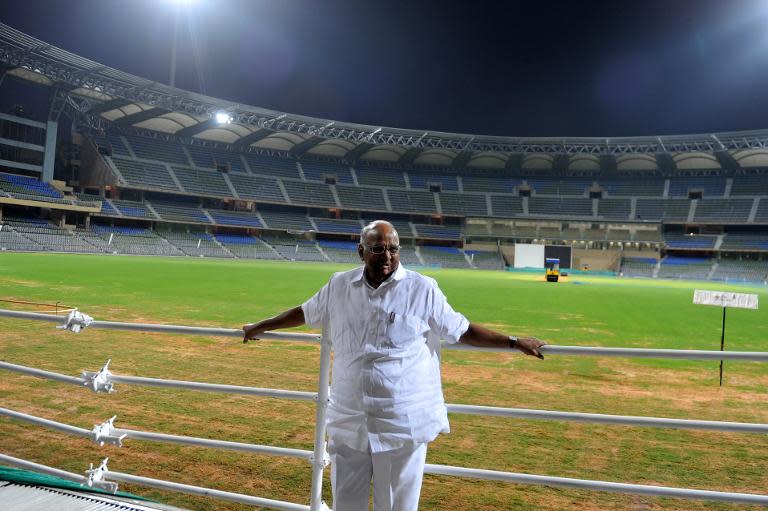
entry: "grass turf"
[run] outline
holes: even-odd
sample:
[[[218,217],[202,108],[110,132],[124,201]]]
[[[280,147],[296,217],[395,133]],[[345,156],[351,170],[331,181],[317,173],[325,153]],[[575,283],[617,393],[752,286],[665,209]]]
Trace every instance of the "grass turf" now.
[[[332,272],[349,266],[268,262],[40,254],[1,254],[0,259],[0,297],[74,305],[98,319],[237,327],[302,302],[324,283]],[[452,434],[441,436],[430,448],[428,462],[579,478],[759,493],[767,486],[768,441],[763,436],[451,415]],[[768,423],[768,366],[755,363],[725,363],[725,387],[717,387],[717,363],[709,362],[550,356],[543,362],[511,353],[444,352],[443,379],[447,402],[603,413]],[[545,283],[540,275],[452,270],[424,270],[437,279],[455,309],[486,326],[521,335],[535,335],[552,344],[695,349],[719,349],[721,309],[691,304],[694,287],[758,293],[762,302],[768,295],[763,287],[578,276],[557,284]],[[0,359],[68,374],[99,367],[109,357],[114,373],[314,391],[319,351],[315,346],[270,341],[243,345],[234,339],[89,330],[77,335],[53,329],[50,324],[0,319]],[[62,384],[6,373],[0,383],[0,393],[5,407],[88,428],[116,413],[118,427],[311,449],[314,413],[312,404],[122,385],[114,396],[97,395]],[[130,440],[123,449],[103,448],[51,431],[0,417],[0,449],[5,453],[78,472],[107,455],[114,470],[297,502],[308,501],[310,465],[294,460]],[[745,509],[741,506],[630,496],[429,476],[425,480],[421,509]],[[768,314],[763,310],[728,310],[726,349],[764,351],[768,335]],[[129,486],[128,490],[194,509],[246,509],[236,505]]]

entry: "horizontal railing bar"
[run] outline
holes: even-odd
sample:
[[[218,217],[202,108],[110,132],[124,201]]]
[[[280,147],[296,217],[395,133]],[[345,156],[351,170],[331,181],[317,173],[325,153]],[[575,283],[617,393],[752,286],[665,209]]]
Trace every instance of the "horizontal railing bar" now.
[[[108,470],[104,475],[106,479],[140,485],[189,494],[211,497],[229,501],[287,511],[309,511],[309,506],[270,499],[257,497],[194,486],[148,478]],[[51,475],[82,484],[87,482],[87,477],[51,467],[6,455],[0,453],[0,461],[9,465],[40,473]]]
[[[637,348],[616,348],[546,345],[541,348],[542,354],[599,356],[642,358],[685,359],[694,360],[729,360],[752,361],[768,361],[768,352],[744,352],[730,351],[696,350],[653,349]]]
[[[649,358],[705,360],[768,361],[768,352],[748,352],[701,350],[648,349],[644,348],[618,348],[546,345],[541,348],[542,353],[549,355],[601,356],[637,358]],[[244,333],[239,329],[214,328],[171,325],[132,323],[101,321],[93,321],[88,328],[99,328],[151,332],[171,333],[236,337],[241,338]],[[310,342],[319,342],[320,334],[270,332],[261,333],[261,340],[276,340]],[[63,323],[64,318],[60,316],[22,311],[17,311],[0,309],[0,316]],[[484,348],[461,343],[451,343],[443,342],[443,348],[454,350],[508,352],[508,348]]]
[[[285,448],[263,445],[193,437],[166,434],[119,428],[112,428],[112,435],[118,437],[124,435],[129,438],[212,448],[249,452],[261,454],[301,458],[309,460],[313,455],[312,451],[290,448]],[[63,423],[0,407],[0,415],[39,425],[69,434],[88,438],[92,438],[92,431]]]
[[[541,410],[453,404],[447,404],[448,413],[452,413],[540,420],[558,420],[636,426],[664,428],[725,431],[743,433],[768,433],[768,424],[728,422],[724,421],[690,420],[681,419],[584,413]]]
[[[448,411],[454,413],[521,418],[528,419],[559,420],[668,428],[725,431],[747,433],[768,433],[768,425],[755,423],[742,423],[722,421],[689,420],[679,419],[568,412],[455,404],[448,404]],[[228,393],[300,400],[315,400],[317,393],[276,389],[268,389],[218,384],[214,384],[117,375],[111,374],[110,380],[117,383]],[[32,375],[61,380],[82,385],[85,380],[4,362],[0,362],[0,367]],[[85,372],[89,376],[93,376],[94,372]]]
[[[299,400],[311,401],[317,399],[317,393],[301,391],[295,391],[276,389],[260,388],[241,386],[184,381],[130,376],[110,374],[109,378],[110,382],[135,385],[170,388],[178,388],[192,390],[238,394]],[[97,373],[85,370],[84,374],[91,377]]]
[[[114,434],[118,436],[125,434],[129,438],[204,447],[250,452],[260,454],[293,457],[307,459],[312,459],[313,451],[290,448],[284,448],[255,444],[199,438],[133,430],[120,428],[114,428]]]
[[[702,350],[647,349],[643,348],[617,348],[552,345],[547,344],[541,347],[540,351],[545,355],[599,356],[608,357],[679,359],[698,360],[719,360],[760,361],[768,361],[768,352],[749,352]],[[510,352],[509,348],[495,348],[477,347],[462,343],[448,343],[443,341],[442,348],[447,349],[463,351]]]
[[[527,484],[531,484],[611,492],[616,493],[705,500],[746,504],[753,504],[768,506],[768,496],[755,494],[726,492],[658,486],[632,484],[535,475],[440,465],[426,464],[423,472],[436,475],[464,477]]]
[[[0,408],[0,415],[32,423],[69,434],[87,438],[91,436],[91,431],[86,429],[81,428],[58,422],[46,419],[4,408]]]
[[[105,479],[115,481],[152,487],[159,489],[189,494],[216,498],[222,500],[286,511],[309,511],[309,506],[282,501],[217,490],[195,486],[149,478],[118,472],[109,471],[105,473]]]
[[[454,404],[449,404],[448,408],[449,412],[456,413],[493,416],[500,416],[531,419],[560,420],[631,425],[640,426],[725,431],[748,433],[768,433],[768,424],[694,420],[630,416],[553,411]],[[109,380],[118,383],[229,393],[301,400],[315,400],[317,393],[214,384],[117,375],[111,374]],[[66,381],[72,383],[83,384],[84,380],[8,363],[0,361],[0,367],[28,374]],[[85,372],[89,376],[93,376],[94,372]]]
[[[481,406],[448,404],[447,408],[450,413],[542,420],[559,420],[594,423],[665,428],[723,431],[741,433],[768,433],[768,424],[694,420],[598,414]],[[126,434],[128,438],[160,441],[183,444],[254,452],[259,453],[304,458],[310,458],[312,454],[310,451],[190,437],[115,428],[116,435]],[[91,431],[0,407],[0,415],[27,421],[67,433],[83,437],[90,437]]]
[[[29,367],[14,364],[2,361],[0,361],[0,369],[4,369],[19,373],[46,379],[48,379],[81,386],[85,385],[85,379],[61,374]]]
[[[239,329],[218,328],[174,325],[119,322],[93,320],[87,328],[150,332],[161,333],[205,335],[243,338],[243,331]],[[63,324],[66,318],[65,316],[13,310],[0,309],[0,316],[50,322]],[[276,340],[318,342],[321,336],[316,334],[273,332],[266,332],[260,335],[262,340]]]
[[[118,375],[110,374],[109,378],[111,382],[148,386],[172,388],[180,388],[203,391],[228,393],[298,400],[312,401],[317,398],[317,393],[301,391],[296,391],[218,384],[204,383]],[[28,375],[84,386],[86,382],[86,378],[79,378],[0,361],[0,368]],[[91,378],[97,372],[85,371],[84,374]]]
[[[27,319],[40,321],[44,321],[62,324],[66,318],[66,316],[31,312],[27,311],[20,311],[4,309],[0,309],[0,316],[22,319]]]
[[[86,483],[88,478],[82,475],[69,472],[33,462],[10,456],[0,453],[0,461],[8,465],[17,467],[39,473],[50,475],[78,483]]]
[[[162,333],[205,335],[242,338],[244,334],[242,329],[213,328],[209,327],[198,327],[175,325],[149,324],[134,323],[99,321],[93,321],[88,328],[96,328],[116,330],[136,331]],[[320,334],[285,333],[283,332],[264,332],[259,339],[264,340],[292,341],[313,342],[319,342]]]

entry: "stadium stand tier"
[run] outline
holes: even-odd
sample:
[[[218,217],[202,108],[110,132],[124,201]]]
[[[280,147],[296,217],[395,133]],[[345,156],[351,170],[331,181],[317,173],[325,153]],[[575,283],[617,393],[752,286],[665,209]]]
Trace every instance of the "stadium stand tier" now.
[[[287,203],[288,199],[281,190],[277,180],[269,177],[253,176],[231,173],[229,178],[237,194],[238,198],[245,200],[261,201],[273,203]]]
[[[747,223],[753,203],[751,199],[733,199],[729,200],[723,199],[704,199],[697,201],[696,206],[694,220],[698,222],[718,222],[741,223]]]
[[[718,259],[711,277],[712,280],[716,280],[736,282],[768,282],[768,260],[733,259],[727,258]]]
[[[454,247],[426,246],[421,246],[419,249],[422,260],[428,265],[451,268],[467,268],[471,267],[469,260],[465,255],[463,251]]]
[[[185,255],[182,251],[154,232],[148,229],[129,227],[109,226],[96,224],[91,227],[100,237],[106,241],[109,247],[113,247],[114,253],[138,255],[181,256]]]
[[[219,169],[243,173],[247,172],[242,160],[241,153],[194,145],[187,145],[185,147],[192,160],[193,166],[206,169]]]
[[[251,173],[266,176],[271,176],[294,179],[301,179],[297,165],[295,160],[262,154],[247,153],[243,155]]]
[[[689,177],[687,178],[673,178],[669,180],[669,196],[680,196],[687,197],[690,192],[701,191],[704,198],[715,197],[723,197],[726,186],[726,178],[722,177]]]
[[[654,258],[627,257],[622,260],[620,273],[626,277],[638,277],[649,278],[653,277],[658,264],[658,260]]]
[[[387,209],[384,199],[383,190],[379,188],[361,187],[346,186],[338,185],[336,191],[343,208],[358,210],[365,210],[386,211]]]
[[[112,172],[116,189],[68,195],[35,177],[0,172],[0,201],[5,197],[72,205],[84,204],[101,209],[87,214],[90,225],[81,218],[76,226],[35,225],[28,219],[6,221],[0,239],[3,250],[23,250],[266,259],[358,263],[355,239],[364,223],[380,218],[392,221],[406,242],[401,255],[404,264],[467,268],[504,269],[505,263],[500,253],[462,250],[465,237],[601,247],[642,246],[652,250],[653,258],[623,258],[618,269],[623,275],[667,278],[732,279],[738,265],[719,252],[768,252],[768,237],[759,225],[768,223],[768,178],[765,174],[686,176],[517,176],[499,171],[428,169],[360,161],[351,166],[344,162],[295,157],[278,151],[241,151],[151,138],[139,134],[107,131],[90,136],[107,170]],[[681,233],[680,224],[720,225],[708,234]],[[749,267],[752,279],[760,277],[761,257],[738,262]],[[756,227],[750,231],[730,231],[728,226]],[[690,251],[702,254],[692,259]]]
[[[668,248],[683,249],[693,249],[697,250],[702,249],[713,249],[717,240],[717,236],[707,235],[699,235],[676,233],[666,233],[664,236],[666,244]]]
[[[629,178],[619,179],[614,178],[610,179],[600,179],[599,183],[608,196],[647,197],[660,197],[663,195],[665,183],[663,179],[657,178]]]
[[[325,233],[345,234],[358,235],[364,225],[358,220],[332,219],[324,218],[310,218],[310,221],[314,223],[318,232]]]
[[[214,240],[212,235],[205,233],[189,233],[169,231],[158,231],[157,233],[171,244],[188,256],[203,257],[211,257],[230,258],[234,257],[231,253]]]
[[[216,225],[255,228],[262,228],[263,224],[256,214],[252,212],[240,211],[222,210],[210,208],[205,209],[205,210]]]
[[[764,174],[760,175],[746,175],[734,177],[730,193],[733,196],[763,196],[768,195],[768,174]]]
[[[330,162],[322,162],[310,160],[305,160],[300,163],[305,179],[312,181],[317,181],[325,183],[327,179],[331,179],[336,182],[331,184],[355,184],[349,167],[338,163]]]
[[[662,278],[692,279],[699,280],[706,280],[712,271],[713,261],[711,258],[705,257],[700,258],[676,256],[666,256],[661,262],[659,269],[658,276]]]
[[[402,171],[388,170],[390,171],[382,171],[378,169],[364,166],[355,168],[359,184],[377,187],[382,187],[405,188],[405,180]]]
[[[732,250],[741,251],[768,251],[768,231],[762,232],[731,232],[724,236],[720,249],[724,251]]]
[[[159,163],[145,162],[130,159],[118,158],[112,158],[111,160],[125,184],[134,187],[141,189],[147,189],[151,190],[156,189],[181,192],[177,184],[170,175],[168,166]]]
[[[462,177],[463,188],[465,192],[472,192],[503,193],[514,194],[517,185],[522,181],[518,179],[495,177],[484,177],[467,175]]]
[[[318,242],[320,247],[327,257],[334,262],[341,263],[360,264],[360,259],[357,248],[358,248],[358,244],[354,242],[323,240]]]

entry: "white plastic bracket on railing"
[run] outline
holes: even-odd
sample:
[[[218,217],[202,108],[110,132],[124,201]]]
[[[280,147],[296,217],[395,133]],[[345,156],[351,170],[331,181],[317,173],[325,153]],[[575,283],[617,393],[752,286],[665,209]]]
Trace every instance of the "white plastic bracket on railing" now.
[[[331,464],[331,459],[329,454],[327,450],[327,443],[324,442],[323,448],[323,452],[322,456],[320,460],[316,460],[314,454],[308,458],[311,465],[315,466],[316,465],[323,469]]]
[[[113,384],[111,380],[111,374],[108,368],[111,361],[110,358],[98,372],[94,374],[83,371],[81,376],[85,379],[84,386],[90,387],[94,392],[98,393],[102,392],[111,393],[115,392]]]
[[[122,447],[122,442],[127,436],[127,434],[118,435],[115,433],[114,422],[117,416],[115,415],[103,423],[95,425],[94,426],[91,432],[91,440],[100,446],[104,446],[106,444],[116,445],[118,447]]]
[[[84,313],[80,312],[76,308],[68,313],[65,324],[55,327],[61,329],[65,329],[75,333],[79,333],[83,329],[89,326],[94,321],[92,317]]]
[[[313,397],[313,401],[315,401],[319,406],[328,407],[330,399],[327,397],[322,400],[322,403],[320,400],[321,398],[319,393]],[[324,395],[329,396],[330,394],[330,385],[328,388],[328,393]]]
[[[105,476],[109,471],[107,465],[109,458],[105,458],[100,464],[98,468],[94,469],[92,464],[90,464],[90,468],[87,472],[87,479],[86,483],[88,487],[94,487],[103,489],[112,493],[116,493],[118,489],[118,484],[113,482],[106,481]]]

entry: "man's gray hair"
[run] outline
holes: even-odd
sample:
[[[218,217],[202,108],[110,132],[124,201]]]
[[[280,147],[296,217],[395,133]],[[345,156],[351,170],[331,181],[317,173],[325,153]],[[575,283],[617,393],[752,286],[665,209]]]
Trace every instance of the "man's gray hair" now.
[[[375,220],[366,225],[361,231],[360,238],[360,244],[365,245],[367,240],[368,235],[373,231],[378,229],[382,225],[388,226],[399,240],[399,235],[397,231],[394,227],[392,223],[384,220]]]

